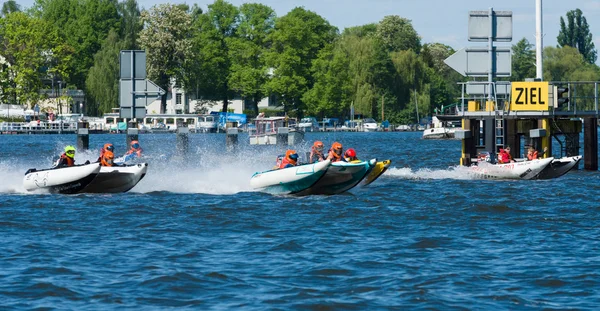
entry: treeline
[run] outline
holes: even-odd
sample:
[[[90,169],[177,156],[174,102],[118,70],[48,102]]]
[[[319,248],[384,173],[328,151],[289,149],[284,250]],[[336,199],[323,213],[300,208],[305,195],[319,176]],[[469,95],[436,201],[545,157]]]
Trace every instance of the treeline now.
[[[100,114],[118,106],[119,51],[126,49],[144,49],[147,53],[147,77],[166,90],[173,80],[182,88],[202,99],[220,101],[225,112],[232,97],[239,96],[252,103],[252,110],[257,113],[257,102],[270,95],[292,116],[347,117],[353,107],[354,113],[398,123],[414,123],[418,114],[429,115],[437,108],[456,102],[462,92],[456,82],[464,81],[463,77],[444,64],[443,60],[455,52],[452,48],[440,43],[423,43],[410,20],[396,15],[387,16],[378,23],[339,30],[314,12],[298,7],[279,17],[266,4],[248,3],[237,7],[223,0],[217,0],[204,11],[197,6],[162,4],[141,12],[136,0],[37,0],[32,8],[23,11],[13,0],[4,3],[0,20],[0,53],[11,66],[0,64],[0,102],[31,103],[42,99],[39,91],[51,78],[64,80],[68,88],[86,90],[88,114]],[[584,17],[571,10],[563,33],[584,36],[584,40],[564,36],[564,45],[586,45],[582,49],[548,47],[545,52],[545,75],[552,80],[598,79],[598,68],[595,64],[595,48],[583,31],[571,31],[588,27]],[[513,81],[535,76],[533,47],[526,40],[522,40],[513,47]],[[162,112],[166,106],[166,94],[162,99]],[[582,56],[585,51],[593,51],[593,55]]]

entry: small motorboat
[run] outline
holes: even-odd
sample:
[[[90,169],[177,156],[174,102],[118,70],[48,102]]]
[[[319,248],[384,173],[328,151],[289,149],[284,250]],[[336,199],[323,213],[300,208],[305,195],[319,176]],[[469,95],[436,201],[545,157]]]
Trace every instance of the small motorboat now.
[[[373,168],[377,161],[373,159],[368,161],[350,162],[335,162],[331,164],[322,178],[309,188],[303,191],[298,193],[298,195],[323,194],[330,195],[342,193],[349,190],[362,181]]]
[[[387,170],[391,163],[391,160],[383,160],[385,161],[376,162],[375,166],[373,168],[367,175],[363,180],[361,183],[361,186],[366,186],[372,183],[373,182],[378,178]]]
[[[25,174],[23,181],[24,188],[29,191],[40,190],[44,190],[53,193],[69,194],[78,193],[92,182],[99,173],[101,168],[99,163],[93,163],[91,164],[79,165],[67,167],[54,168],[38,170],[34,168],[28,170]]]
[[[485,161],[479,162],[475,165],[468,167],[469,174],[476,178],[489,179],[533,179],[555,159],[551,157],[550,158],[538,159],[530,161],[513,162],[502,164],[493,164]]]
[[[90,193],[120,193],[130,191],[146,174],[148,163],[141,163],[139,164],[120,166],[111,166],[113,167],[102,166],[96,178],[84,188],[81,192]]]
[[[330,165],[330,160],[325,161],[280,169],[275,169],[267,171],[255,173],[251,178],[250,183],[251,187],[255,189],[261,189],[267,192],[275,194],[294,194],[302,191],[310,187],[322,178]]]
[[[538,174],[534,179],[550,179],[557,178],[565,174],[577,166],[577,165],[582,158],[579,154],[578,156],[564,157],[557,159],[555,159]]]

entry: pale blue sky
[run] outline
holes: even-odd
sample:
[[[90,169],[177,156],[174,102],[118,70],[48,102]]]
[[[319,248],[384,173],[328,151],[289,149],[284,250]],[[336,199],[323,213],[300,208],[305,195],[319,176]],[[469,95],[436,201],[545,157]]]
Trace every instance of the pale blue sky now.
[[[486,10],[491,7],[498,11],[513,11],[513,44],[525,36],[531,43],[535,43],[535,0],[379,0],[259,0],[255,1],[239,0],[228,0],[236,6],[246,2],[258,2],[269,6],[275,10],[278,16],[284,15],[296,6],[302,6],[321,15],[333,25],[342,30],[346,27],[361,25],[380,21],[385,15],[398,15],[412,20],[413,25],[422,38],[422,43],[437,42],[447,44],[458,50],[463,47],[485,45],[485,43],[467,42],[468,11],[475,10]],[[559,17],[565,15],[568,10],[581,9],[590,24],[590,30],[594,36],[595,47],[600,49],[600,0],[572,0],[568,1],[548,0],[543,0],[544,22],[544,45],[550,45],[555,46],[559,28]],[[149,8],[156,4],[169,2],[162,0],[137,0],[142,8]],[[214,0],[186,1],[169,1],[175,3],[197,4],[204,9]],[[17,0],[21,5],[28,7],[32,5],[33,0]]]

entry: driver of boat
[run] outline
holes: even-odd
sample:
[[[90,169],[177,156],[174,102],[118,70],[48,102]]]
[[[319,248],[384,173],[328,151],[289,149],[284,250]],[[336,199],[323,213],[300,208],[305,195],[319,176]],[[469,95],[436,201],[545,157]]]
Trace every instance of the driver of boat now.
[[[75,152],[76,150],[74,146],[69,145],[64,148],[64,152],[60,157],[56,165],[55,164],[55,168],[62,167],[67,167],[74,166],[75,164],[74,155],[75,157]]]
[[[324,146],[323,142],[319,141],[315,141],[312,147],[311,146],[311,151],[309,157],[309,163],[314,163],[318,162],[323,161],[326,159],[323,153]]]
[[[298,155],[295,150],[287,150],[285,156],[279,165],[280,170],[282,168],[292,167],[297,165],[298,157]]]
[[[507,148],[501,149],[498,155],[498,164],[503,164],[513,162],[515,162],[512,157],[510,153],[510,149],[511,150],[509,146],[505,147]]]
[[[346,162],[359,161],[359,160],[356,155],[356,151],[352,148],[348,148],[344,154],[344,159]]]
[[[331,149],[329,150],[327,159],[331,160],[332,163],[340,161],[344,161],[344,159],[342,156],[343,152],[343,148],[342,144],[338,142],[334,142],[332,145]]]

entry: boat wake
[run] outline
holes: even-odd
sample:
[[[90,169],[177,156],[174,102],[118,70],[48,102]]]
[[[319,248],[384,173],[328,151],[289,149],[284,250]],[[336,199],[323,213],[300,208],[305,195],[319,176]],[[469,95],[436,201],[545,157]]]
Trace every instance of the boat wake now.
[[[393,167],[388,169],[384,175],[389,177],[393,177],[407,179],[448,179],[467,180],[480,179],[471,173],[467,167],[461,166],[455,166],[444,169],[432,169],[424,168],[413,170],[410,168],[399,168]]]

